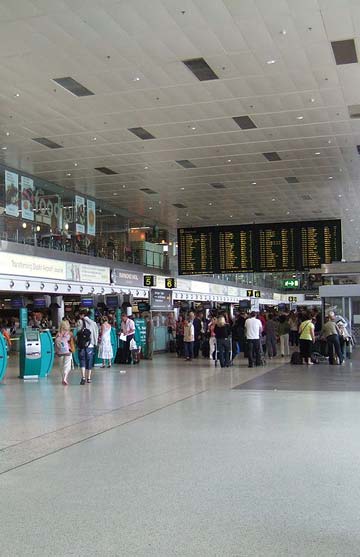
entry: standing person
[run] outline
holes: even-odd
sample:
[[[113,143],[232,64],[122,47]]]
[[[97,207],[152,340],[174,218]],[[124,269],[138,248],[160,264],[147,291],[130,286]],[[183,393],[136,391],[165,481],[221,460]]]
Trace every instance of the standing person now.
[[[290,355],[289,344],[289,334],[290,328],[289,323],[286,317],[287,316],[283,314],[279,316],[279,325],[278,330],[280,341],[280,347],[281,357],[288,356]]]
[[[91,384],[91,376],[92,368],[94,363],[95,349],[98,343],[99,330],[96,324],[93,320],[89,318],[87,310],[81,310],[79,316],[80,318],[77,327],[77,334],[76,338],[77,344],[82,377],[81,378],[80,385],[84,385],[86,382]]]
[[[298,346],[299,342],[298,335],[299,324],[299,320],[298,317],[294,311],[291,311],[289,317],[289,321],[288,319],[290,329],[289,333],[289,337],[290,345],[293,346]]]
[[[184,324],[184,341],[185,357],[186,361],[191,361],[194,355],[194,337],[195,339],[194,331],[194,327],[193,322],[189,319],[185,319]]]
[[[131,364],[131,358],[130,341],[134,338],[135,330],[135,323],[126,313],[122,313],[121,320],[121,334],[126,335],[126,340],[124,344],[123,359],[125,364]]]
[[[70,323],[66,320],[61,320],[59,331],[55,338],[55,351],[57,356],[61,359],[62,377],[62,384],[66,387],[68,384],[68,377],[71,371],[72,367],[72,353],[74,350],[74,342],[72,333],[70,327]]]
[[[151,315],[146,316],[146,359],[151,360],[152,360],[153,354],[154,329],[153,319],[152,321]]]
[[[230,335],[230,325],[226,323],[225,316],[221,316],[217,318],[217,322],[214,329],[216,340],[218,356],[220,363],[221,368],[229,367],[230,363],[231,340]]]
[[[105,315],[101,320],[100,339],[98,357],[103,360],[103,365],[100,367],[105,368],[106,366],[110,369],[113,357],[113,350],[111,342],[111,326],[108,321],[108,319]]]
[[[194,358],[198,358],[201,342],[202,334],[202,322],[200,316],[202,314],[198,314],[193,318],[194,336],[194,349],[193,347],[194,353]]]
[[[184,356],[184,320],[183,315],[180,314],[176,323],[176,349],[178,357],[180,357]]]
[[[315,341],[314,325],[311,318],[311,314],[307,313],[305,316],[305,320],[300,324],[299,329],[299,336],[300,352],[302,359],[308,365],[312,365],[311,358],[312,345]]]
[[[267,353],[269,358],[276,357],[277,353],[277,344],[276,346],[278,331],[278,324],[275,320],[273,314],[269,314],[266,323],[266,345]]]
[[[327,320],[322,329],[321,333],[326,339],[328,348],[329,362],[330,365],[336,365],[334,359],[334,351],[337,356],[340,365],[344,362],[344,357],[341,348],[339,334],[339,330],[337,325],[335,321],[335,315],[328,315]]]
[[[252,311],[249,318],[245,322],[245,332],[247,340],[248,346],[248,367],[252,368],[255,364],[257,366],[261,365],[260,339],[262,331],[262,325],[260,320],[256,318],[256,312]]]
[[[209,358],[215,360],[216,358],[216,344],[215,327],[217,323],[217,318],[214,316],[212,316],[211,321],[208,327],[208,330],[210,335],[209,342],[209,351],[210,353]]]

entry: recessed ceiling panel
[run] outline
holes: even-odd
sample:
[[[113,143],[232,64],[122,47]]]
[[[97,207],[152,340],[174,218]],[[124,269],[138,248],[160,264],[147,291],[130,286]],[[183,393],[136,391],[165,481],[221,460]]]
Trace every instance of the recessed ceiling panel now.
[[[333,50],[337,66],[338,65],[349,64],[358,62],[355,45],[354,39],[348,39],[350,40],[335,41],[331,43]]]
[[[216,80],[220,78],[216,74],[203,58],[195,58],[188,60],[183,60],[183,62],[196,77],[201,81]]]
[[[91,96],[95,94],[80,83],[70,77],[64,77],[62,78],[54,78],[53,81],[74,95],[79,97]]]

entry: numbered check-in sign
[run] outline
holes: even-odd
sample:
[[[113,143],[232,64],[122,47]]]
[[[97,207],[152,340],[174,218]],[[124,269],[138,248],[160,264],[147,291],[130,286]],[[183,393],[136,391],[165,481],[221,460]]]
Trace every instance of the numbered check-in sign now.
[[[144,287],[152,287],[156,286],[156,277],[153,275],[144,275]]]
[[[169,278],[165,278],[165,287],[167,288],[172,289],[176,288],[176,279],[172,277],[167,277]]]

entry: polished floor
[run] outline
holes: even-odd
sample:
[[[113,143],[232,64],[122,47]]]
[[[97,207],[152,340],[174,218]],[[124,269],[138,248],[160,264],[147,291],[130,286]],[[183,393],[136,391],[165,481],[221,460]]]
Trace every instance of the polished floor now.
[[[247,557],[270,556],[358,556],[360,552],[358,521],[360,498],[359,456],[360,452],[360,359],[354,358],[344,366],[290,366],[279,358],[263,368],[248,369],[244,360],[237,361],[234,367],[222,371],[203,359],[190,364],[169,355],[158,355],[153,361],[130,367],[95,371],[93,384],[80,386],[76,372],[68,389],[62,387],[58,370],[45,380],[25,383],[17,378],[17,363],[13,361],[7,376],[0,386],[0,490],[2,503],[0,512],[1,556],[158,556],[232,556]]]

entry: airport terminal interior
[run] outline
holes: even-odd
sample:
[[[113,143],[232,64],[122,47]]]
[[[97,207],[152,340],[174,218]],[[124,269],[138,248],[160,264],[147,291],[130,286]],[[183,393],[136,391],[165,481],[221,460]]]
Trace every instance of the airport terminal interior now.
[[[0,453],[0,554],[4,557],[359,557],[360,349],[360,0],[0,0]]]

